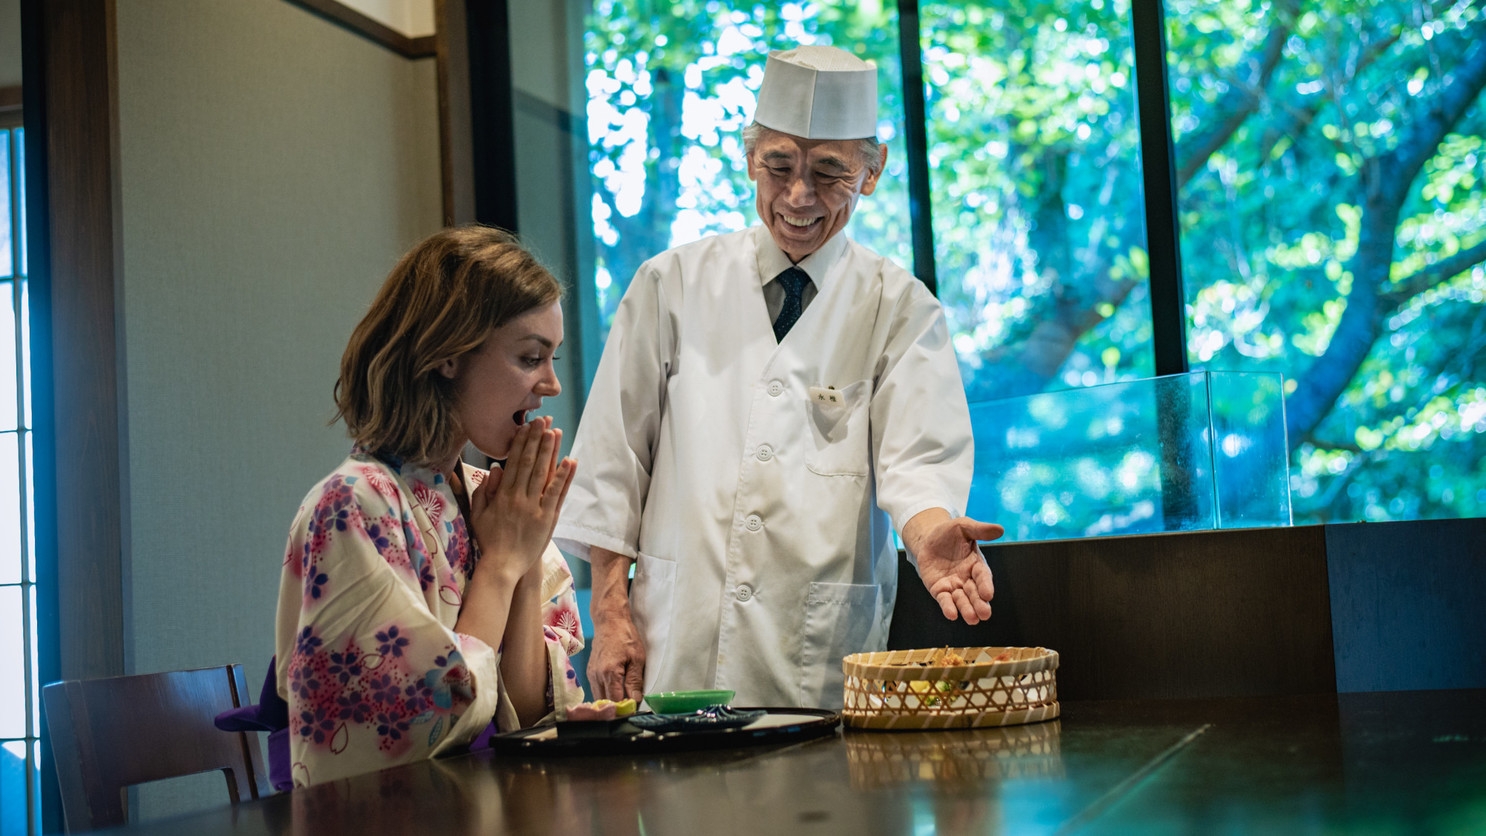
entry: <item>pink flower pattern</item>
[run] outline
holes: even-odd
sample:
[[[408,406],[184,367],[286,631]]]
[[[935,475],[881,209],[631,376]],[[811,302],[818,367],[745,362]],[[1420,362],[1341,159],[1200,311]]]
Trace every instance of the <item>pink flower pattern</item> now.
[[[552,605],[545,609],[544,624],[553,630],[563,644],[564,651],[571,657],[583,648],[580,614],[576,602],[576,598],[559,595],[549,602]]]
[[[386,463],[357,450],[339,468],[310,491],[296,516],[286,550],[278,620],[279,691],[290,707],[291,760],[297,785],[378,769],[464,744],[479,734],[498,712],[498,650],[453,630],[465,587],[479,556],[445,477],[434,471]],[[547,598],[541,614],[549,649],[552,704],[564,708],[584,699],[567,657],[583,648],[571,575],[554,548],[544,558]],[[419,513],[439,543],[428,543],[420,526]],[[470,484],[483,477],[483,471],[471,471]]]
[[[433,487],[425,483],[419,482],[412,486],[413,494],[417,501],[422,504],[429,518],[435,521],[443,520],[443,513],[445,506],[444,495]]]

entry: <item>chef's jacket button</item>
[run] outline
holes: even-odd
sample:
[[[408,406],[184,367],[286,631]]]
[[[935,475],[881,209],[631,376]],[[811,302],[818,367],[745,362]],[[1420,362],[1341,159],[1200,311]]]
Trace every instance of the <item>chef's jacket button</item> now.
[[[756,514],[748,516],[745,520],[745,527],[750,531],[759,531],[763,526],[763,519]]]
[[[767,389],[769,395],[773,397],[778,397],[784,392],[784,385],[779,380],[773,380],[769,382]]]
[[[756,456],[759,461],[768,461],[773,458],[774,452],[770,446],[766,444],[759,447],[756,453]]]
[[[735,596],[738,601],[743,602],[750,600],[753,596],[753,591],[750,586],[745,584],[739,586],[735,591]]]

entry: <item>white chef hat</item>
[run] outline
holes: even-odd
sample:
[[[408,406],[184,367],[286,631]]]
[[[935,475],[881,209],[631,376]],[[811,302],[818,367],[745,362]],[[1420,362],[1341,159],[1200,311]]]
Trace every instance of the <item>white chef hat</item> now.
[[[876,136],[877,112],[877,77],[875,65],[839,48],[813,45],[769,53],[753,120],[765,127],[802,138],[831,140],[872,138]]]

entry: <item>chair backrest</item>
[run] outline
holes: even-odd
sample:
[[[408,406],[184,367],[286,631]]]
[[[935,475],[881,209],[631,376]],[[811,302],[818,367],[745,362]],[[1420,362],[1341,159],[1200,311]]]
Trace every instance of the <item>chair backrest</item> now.
[[[240,665],[99,679],[56,682],[43,687],[43,699],[69,833],[125,824],[127,820],[126,788],[141,783],[222,769],[231,803],[270,794],[256,735],[224,732],[214,727],[215,714],[250,702]]]

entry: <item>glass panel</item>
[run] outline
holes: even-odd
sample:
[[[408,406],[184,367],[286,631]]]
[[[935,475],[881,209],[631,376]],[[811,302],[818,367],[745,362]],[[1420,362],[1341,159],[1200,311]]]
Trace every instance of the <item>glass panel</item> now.
[[[20,489],[22,475],[20,470],[18,436],[15,432],[0,432],[0,584],[13,584],[21,582],[22,548],[22,528],[21,524],[22,498]]]
[[[0,130],[0,191],[6,198],[0,201],[0,277],[10,277],[13,273],[14,263],[12,255],[12,208],[10,204],[11,190],[11,130]]]
[[[0,280],[0,431],[16,430],[18,417],[17,402],[20,391],[18,376],[16,319],[17,315],[14,297],[14,282],[10,280]]]
[[[37,744],[17,740],[0,743],[0,836],[21,836],[28,833],[28,807],[39,810],[39,797],[27,798],[27,769],[31,772],[32,781],[31,786],[39,789],[39,757]],[[31,756],[28,763],[27,753],[29,749]]]
[[[26,587],[27,593],[28,616],[26,620],[29,638],[30,690],[32,702],[32,712],[30,736],[34,737],[39,736],[41,729],[41,689],[39,673],[39,648],[37,616],[37,587],[32,583]]]
[[[0,738],[22,738],[27,733],[26,680],[23,655],[27,649],[23,633],[25,621],[21,606],[21,588],[17,586],[0,586]]]
[[[855,239],[906,266],[911,264],[902,127],[903,116],[895,7],[878,1],[828,6],[810,3],[731,5],[709,0],[684,0],[660,4],[637,0],[597,0],[586,21],[585,62],[595,258],[594,272],[601,336],[605,338],[616,306],[640,262],[672,246],[756,223],[753,184],[747,177],[740,135],[753,109],[767,51],[799,44],[837,44],[879,64],[880,137],[889,146],[889,165],[876,192],[859,203],[848,231]]]
[[[1003,400],[972,403],[971,413],[976,449],[975,471],[967,515],[1004,525],[1007,541],[1020,541],[1289,524],[1288,476],[1284,453],[1282,385],[1278,375],[1225,375],[1197,373],[1109,384]],[[1237,480],[1237,485],[1218,488],[1219,475]]]
[[[1144,216],[1128,0],[1078,0],[1070,3],[1011,7],[996,2],[924,2],[920,4],[937,280],[971,401],[1002,398],[1153,375]]]
[[[1486,188],[1486,126],[1480,44],[1486,40],[1486,4],[1409,0],[1240,0],[1225,3],[1167,0],[1168,60],[1189,323],[1189,355],[1194,367],[1283,373],[1296,523],[1486,516]]]
[[[1283,378],[1278,374],[1212,372],[1208,374],[1211,409],[1212,443],[1219,529],[1286,526],[1292,523],[1284,413]]]
[[[26,552],[28,567],[26,579],[32,581],[36,580],[35,502],[35,475],[33,446],[34,434],[27,432],[25,436],[25,456],[26,466],[25,480],[27,537]]]
[[[29,281],[22,277],[19,281],[21,297],[20,325],[21,337],[21,359],[22,391],[21,395],[24,412],[24,427],[28,429],[32,428],[31,389],[31,360],[29,318]]]
[[[17,185],[15,203],[19,228],[20,275],[28,275],[27,234],[26,205],[24,129],[16,128],[13,132],[17,140],[15,144],[16,151],[15,155],[16,159],[15,178]]]

